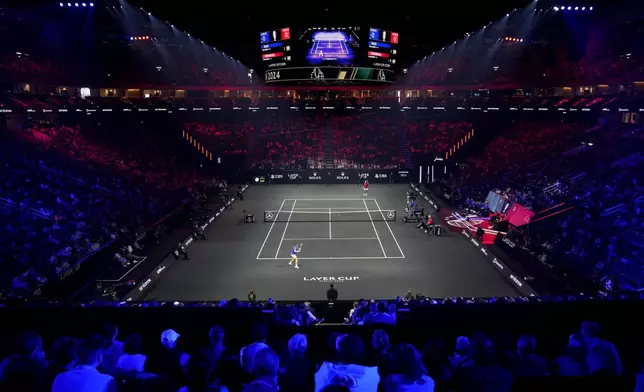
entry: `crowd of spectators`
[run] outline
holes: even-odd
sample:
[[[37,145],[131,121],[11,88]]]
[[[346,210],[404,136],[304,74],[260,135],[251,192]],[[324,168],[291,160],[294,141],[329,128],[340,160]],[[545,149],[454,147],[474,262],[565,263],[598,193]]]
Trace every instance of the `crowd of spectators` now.
[[[247,154],[251,136],[254,132],[255,128],[254,122],[246,120],[247,121],[220,121],[212,123],[198,122],[189,122],[184,124],[184,128],[188,133],[193,134],[205,145],[207,145],[209,150],[217,153],[217,155],[243,155]]]
[[[0,180],[0,203],[4,219],[0,232],[6,244],[1,248],[3,264],[0,289],[4,296],[31,296],[45,283],[65,278],[83,258],[114,240],[132,238],[163,216],[191,198],[198,188],[200,177],[189,171],[183,171],[173,160],[140,147],[135,151],[92,141],[91,131],[85,132],[81,127],[38,123],[20,132],[3,135],[0,158],[3,167]],[[136,262],[140,257],[131,257]]]
[[[248,333],[215,325],[201,336],[185,336],[171,328],[156,335],[129,325],[127,334],[120,333],[116,325],[110,323],[81,335],[46,336],[50,341],[33,331],[25,331],[16,336],[13,346],[3,346],[4,359],[0,364],[0,389],[30,392],[45,391],[223,391],[365,391],[481,391],[540,390],[550,378],[570,381],[570,387],[591,387],[593,382],[611,380],[613,390],[622,390],[621,378],[625,370],[614,344],[603,338],[598,323],[586,321],[554,350],[540,345],[532,334],[511,335],[507,330],[490,333],[474,332],[448,339],[424,335],[389,334],[387,325],[374,324],[374,329],[357,330],[305,329],[278,327],[269,328],[264,322],[253,324]]]
[[[475,159],[450,182],[456,199],[469,206],[482,206],[489,190],[499,189],[512,200],[532,209],[535,213],[559,206],[566,211],[531,224],[526,228],[510,229],[509,237],[522,248],[533,255],[544,267],[571,281],[593,282],[594,286],[602,290],[638,290],[644,286],[644,266],[641,262],[642,234],[643,225],[639,206],[644,189],[641,184],[641,158],[642,136],[638,126],[603,123],[595,127],[563,122],[555,123],[517,123],[491,142],[480,157]]]
[[[472,130],[472,124],[466,121],[439,121],[424,119],[418,119],[415,121],[406,121],[404,125],[407,139],[409,143],[411,156],[414,162],[420,162],[433,161],[434,158],[441,157],[455,145],[464,135]]]
[[[354,168],[396,168],[405,164],[402,146],[406,143],[399,124],[390,116],[356,114],[350,115],[335,116],[331,118],[333,128],[334,148],[333,159],[335,168],[345,169]]]

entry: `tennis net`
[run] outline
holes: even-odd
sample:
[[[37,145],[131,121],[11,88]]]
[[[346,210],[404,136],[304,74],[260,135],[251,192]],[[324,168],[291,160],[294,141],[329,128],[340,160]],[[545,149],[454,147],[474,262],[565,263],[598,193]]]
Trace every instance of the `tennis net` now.
[[[282,210],[280,211],[264,211],[264,222],[272,223],[289,222],[382,222],[392,222],[396,220],[396,210],[367,210],[345,211],[298,211]]]

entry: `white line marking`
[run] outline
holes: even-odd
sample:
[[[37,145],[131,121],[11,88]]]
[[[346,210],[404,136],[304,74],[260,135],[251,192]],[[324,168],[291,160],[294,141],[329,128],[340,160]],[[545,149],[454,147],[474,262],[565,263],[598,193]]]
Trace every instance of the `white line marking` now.
[[[329,217],[329,239],[332,239],[332,224],[331,217],[332,213],[331,208],[328,209]]]
[[[303,240],[301,241],[308,240],[312,241],[315,240],[377,240],[377,238],[331,238],[320,237],[316,238],[284,238],[284,241],[298,241]]]
[[[299,258],[299,260],[367,260],[396,259],[404,259],[405,257],[398,256],[390,257],[377,256],[371,257],[363,256],[361,257],[319,257],[303,258]],[[257,260],[271,260],[275,261],[284,260],[292,260],[289,258],[257,258]]]
[[[365,200],[363,200],[364,205],[367,212],[369,216],[369,219],[371,223],[372,227],[377,238],[382,251],[384,257],[386,257],[386,253],[384,249],[384,247],[381,241],[377,230],[369,212],[369,210]]]
[[[297,210],[300,211],[310,211],[317,212],[322,211],[326,212],[330,208],[308,208],[298,207]],[[331,210],[355,210],[355,207],[332,207]]]
[[[277,258],[279,254],[282,244],[283,241],[289,225],[293,211],[298,200],[296,199],[295,199],[292,206],[289,216],[288,221],[287,221],[279,244],[276,253],[275,257]]]
[[[259,258],[271,233],[276,222],[276,220],[274,220],[271,225],[265,238],[262,244],[258,253],[257,258]],[[286,199],[284,199],[280,206],[278,210],[278,214],[282,209],[286,201]]]
[[[368,198],[364,199],[360,198],[335,198],[331,199],[284,199],[288,201],[294,200],[299,201],[355,201],[370,200],[374,200],[376,199]]]
[[[405,258],[405,256],[389,224],[389,222],[385,219],[384,214],[378,203],[376,199],[374,198],[373,200],[381,214],[390,233],[397,246],[402,257],[403,258]]]

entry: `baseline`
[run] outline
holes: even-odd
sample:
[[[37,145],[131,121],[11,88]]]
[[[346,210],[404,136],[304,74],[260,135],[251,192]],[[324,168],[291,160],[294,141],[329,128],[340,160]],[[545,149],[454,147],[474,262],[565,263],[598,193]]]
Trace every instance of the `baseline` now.
[[[303,240],[301,241],[310,240],[378,240],[378,238],[343,238],[333,238],[319,237],[317,238],[284,238],[284,241],[298,241]]]
[[[367,260],[396,259],[403,259],[406,257],[398,256],[376,256],[372,257],[364,256],[355,256],[351,257],[313,257],[297,258],[300,260]],[[257,260],[291,260],[291,258],[257,258]]]

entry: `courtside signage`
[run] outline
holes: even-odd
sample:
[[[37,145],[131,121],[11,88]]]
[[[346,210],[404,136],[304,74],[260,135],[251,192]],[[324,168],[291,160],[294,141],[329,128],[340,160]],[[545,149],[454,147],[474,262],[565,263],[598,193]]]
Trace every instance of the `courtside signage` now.
[[[357,281],[361,278],[357,277],[305,277],[303,278],[304,282],[321,283],[332,283],[353,282]]]

